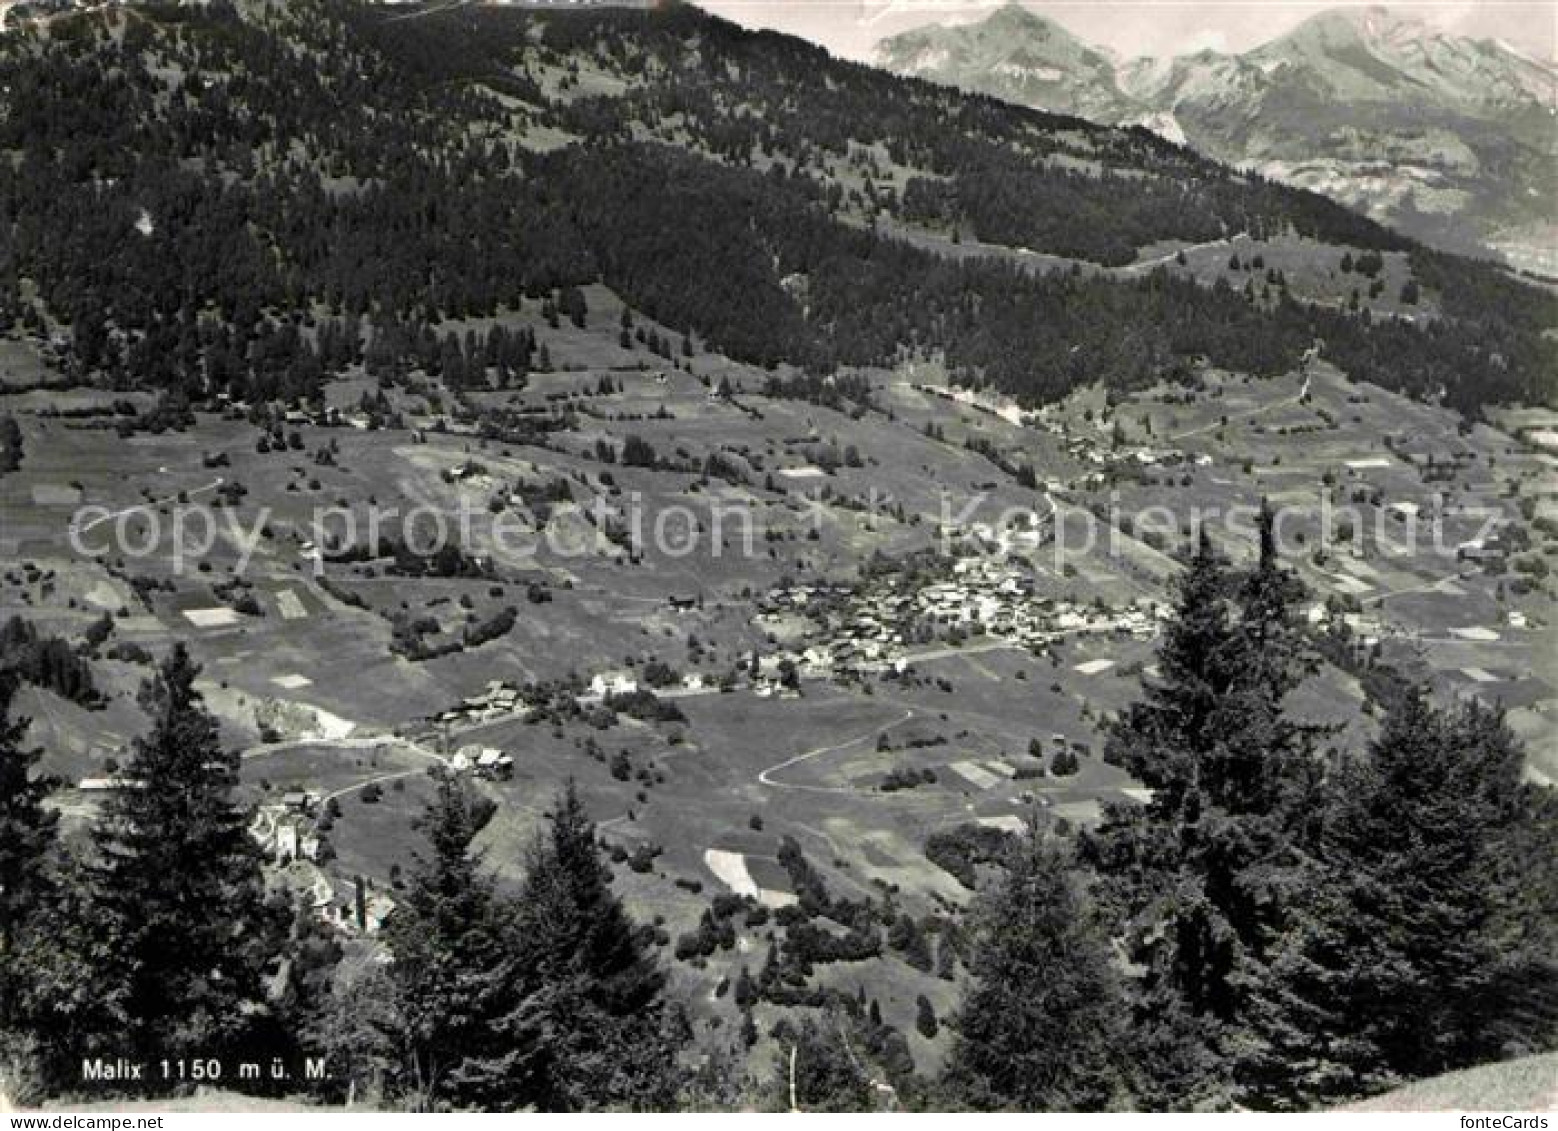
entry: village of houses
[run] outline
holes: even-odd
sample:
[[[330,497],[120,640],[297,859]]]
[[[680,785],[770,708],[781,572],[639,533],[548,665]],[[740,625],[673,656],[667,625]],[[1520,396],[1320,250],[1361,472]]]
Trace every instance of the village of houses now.
[[[1142,640],[1154,637],[1167,606],[1143,601],[1118,610],[1036,596],[1032,576],[1003,556],[981,556],[955,559],[944,581],[910,585],[898,574],[863,585],[822,584],[775,587],[755,600],[753,623],[778,643],[737,666],[739,674],[687,673],[673,687],[649,687],[632,669],[610,669],[591,673],[577,702],[589,706],[645,691],[667,698],[744,690],[758,697],[800,697],[802,681],[851,680],[886,673],[903,675],[915,661],[937,658],[968,642],[1002,645],[1039,654],[1063,638],[1085,635],[1125,634]],[[533,709],[524,689],[496,679],[432,721],[442,727],[486,723]],[[462,750],[455,769],[486,774],[500,766],[493,751]]]

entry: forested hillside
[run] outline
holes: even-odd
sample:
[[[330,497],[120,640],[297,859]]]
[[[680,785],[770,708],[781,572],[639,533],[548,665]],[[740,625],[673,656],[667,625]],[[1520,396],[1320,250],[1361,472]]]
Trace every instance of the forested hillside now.
[[[1142,131],[1107,129],[841,63],[799,40],[747,32],[690,8],[542,13],[482,7],[423,13],[314,0],[292,5],[136,5],[26,22],[0,40],[0,146],[11,158],[0,166],[0,319],[50,333],[78,379],[176,390],[192,400],[222,389],[246,398],[311,398],[325,379],[369,354],[379,368],[442,366],[438,326],[600,280],[648,315],[739,360],[814,370],[943,355],[954,372],[1039,402],[1091,381],[1138,387],[1193,356],[1261,375],[1286,370],[1316,338],[1343,369],[1474,412],[1487,402],[1551,399],[1553,296],[1512,282],[1493,267],[1431,253],[1319,197],[1232,172]],[[1154,243],[1282,232],[1353,250],[1404,251],[1439,313],[1413,321],[1297,301],[1274,275],[1262,293],[1155,272],[1123,278],[1111,272]],[[1072,259],[1073,267],[1045,275],[991,257],[954,257],[887,238],[887,222]]]

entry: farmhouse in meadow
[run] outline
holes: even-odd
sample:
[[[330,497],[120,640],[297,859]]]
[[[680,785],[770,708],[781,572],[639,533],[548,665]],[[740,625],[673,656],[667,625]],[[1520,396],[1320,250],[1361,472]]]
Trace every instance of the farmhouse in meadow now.
[[[589,684],[589,691],[592,695],[601,696],[632,694],[639,690],[638,680],[631,673],[619,670],[615,670],[594,674]]]

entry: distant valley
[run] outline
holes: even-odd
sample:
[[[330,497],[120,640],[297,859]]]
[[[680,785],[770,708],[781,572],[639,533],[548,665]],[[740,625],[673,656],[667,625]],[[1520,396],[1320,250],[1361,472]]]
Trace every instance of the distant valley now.
[[[888,38],[879,45],[878,61],[886,68],[1043,109],[1108,123],[1142,124],[1171,140],[1280,181],[1323,193],[1415,237],[1445,248],[1473,254],[1497,253],[1516,267],[1545,274],[1558,273],[1558,225],[1555,221],[1555,69],[1505,44],[1449,35],[1385,8],[1339,9],[1315,16],[1291,32],[1243,55],[1205,51],[1183,56],[1125,61],[1079,40],[1056,22],[1012,3],[978,24],[954,27],[928,26]]]

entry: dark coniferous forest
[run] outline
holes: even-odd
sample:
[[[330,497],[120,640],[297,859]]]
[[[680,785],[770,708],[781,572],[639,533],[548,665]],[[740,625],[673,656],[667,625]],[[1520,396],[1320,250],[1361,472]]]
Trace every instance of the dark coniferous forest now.
[[[78,376],[199,398],[221,390],[249,399],[317,397],[320,382],[372,349],[376,365],[440,365],[436,325],[599,279],[647,314],[741,360],[825,370],[938,352],[958,371],[1036,403],[1057,398],[1096,371],[1133,388],[1192,356],[1259,374],[1285,370],[1316,340],[1342,368],[1368,367],[1380,384],[1475,412],[1485,403],[1550,398],[1555,346],[1543,333],[1554,299],[1487,266],[1428,251],[1316,195],[1241,176],[1142,131],[1105,129],[840,63],[800,41],[747,32],[686,7],[544,15],[475,6],[403,21],[368,6],[316,0],[241,14],[220,1],[197,9],[143,3],[113,17],[66,18],[7,38],[0,76],[10,95],[0,125],[0,213],[11,235],[0,254],[0,317],[58,328]],[[1081,264],[1121,265],[1147,242],[1288,231],[1358,248],[1409,252],[1415,273],[1442,298],[1443,316],[1421,325],[1188,283],[1159,273],[1128,283],[1104,280]],[[887,238],[876,219],[951,225],[977,238],[1076,259],[1078,271],[1042,276],[997,261],[948,259]],[[538,64],[602,66],[625,77],[623,93],[547,97],[519,56]],[[900,183],[845,189],[831,172],[866,146],[877,169],[909,166]],[[515,131],[559,131],[576,143],[550,153],[511,140]],[[1083,176],[1064,162],[1081,154],[1101,172]],[[868,226],[842,220],[849,205],[873,218]]]

